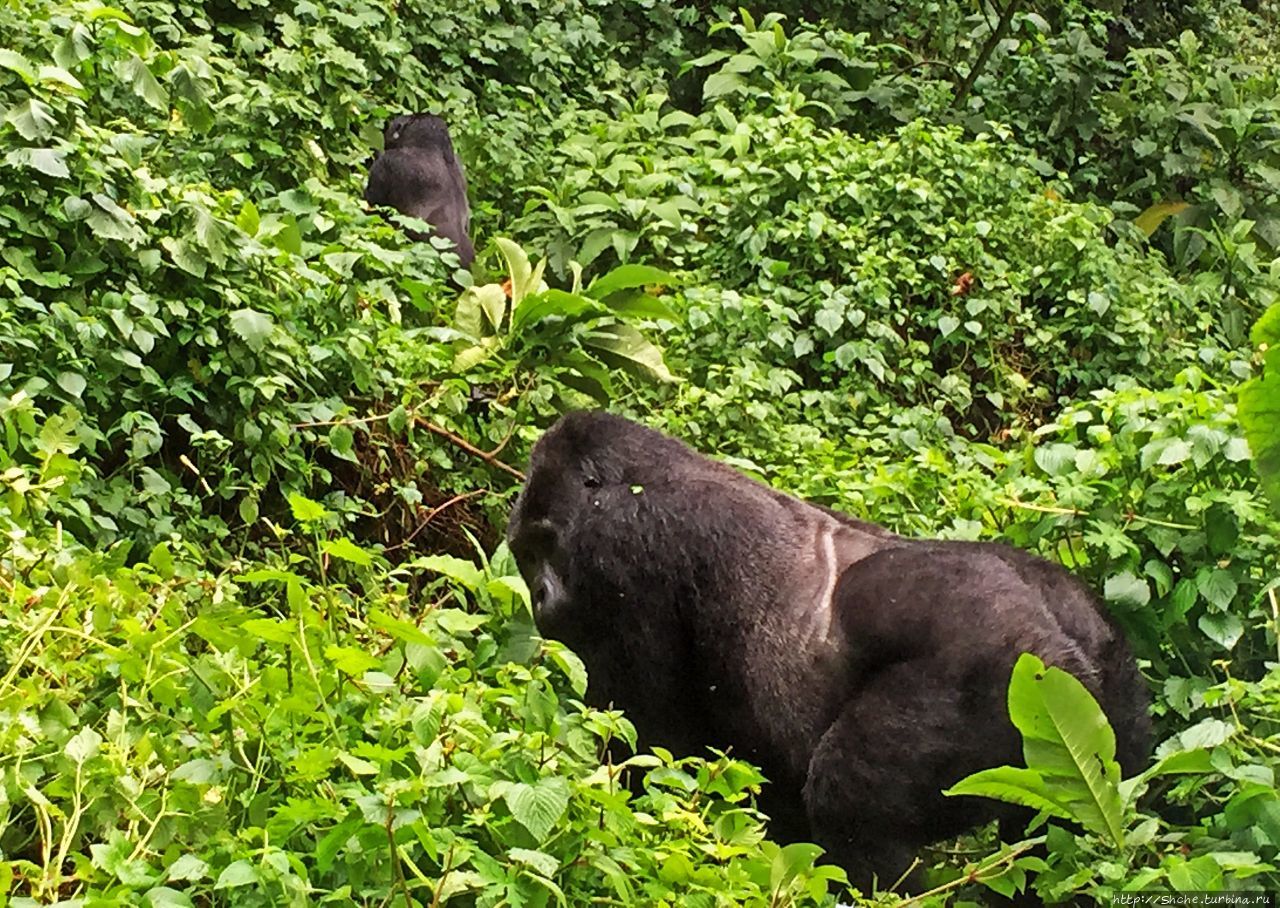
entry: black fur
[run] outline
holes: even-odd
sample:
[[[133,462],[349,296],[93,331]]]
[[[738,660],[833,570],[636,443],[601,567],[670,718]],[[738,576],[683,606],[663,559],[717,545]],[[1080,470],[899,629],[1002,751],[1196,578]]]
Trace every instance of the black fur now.
[[[469,266],[476,256],[469,232],[470,213],[464,173],[451,142],[446,124],[440,118],[429,113],[395,117],[385,129],[383,150],[372,163],[364,198],[371,204],[388,207],[430,223],[440,235],[454,241],[463,268]],[[414,239],[424,239],[425,234],[409,232]]]
[[[817,841],[862,884],[874,873],[886,884],[897,878],[920,847],[1004,814],[992,801],[943,797],[939,792],[979,768],[1021,763],[1020,739],[1007,717],[1006,694],[1013,664],[1024,650],[1075,674],[1098,698],[1118,733],[1118,759],[1127,774],[1138,771],[1148,751],[1147,695],[1127,644],[1101,613],[1094,595],[1062,568],[1020,550],[996,544],[913,540],[776,492],[660,433],[606,413],[567,415],[538,442],[507,535],[532,594],[539,631],[572,646],[590,670],[589,700],[625,708],[646,742],[687,754],[712,744],[759,763],[772,783],[762,806],[774,820],[775,835]]]

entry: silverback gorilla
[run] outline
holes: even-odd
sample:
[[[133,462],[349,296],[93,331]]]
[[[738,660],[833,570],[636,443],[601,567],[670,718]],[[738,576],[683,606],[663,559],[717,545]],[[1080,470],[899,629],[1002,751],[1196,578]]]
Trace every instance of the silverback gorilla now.
[[[588,666],[590,702],[624,708],[646,742],[689,754],[709,744],[757,762],[771,781],[762,804],[778,837],[816,841],[862,885],[875,873],[886,886],[904,872],[918,848],[999,816],[1016,816],[983,799],[943,797],[940,792],[973,771],[1002,764],[1021,764],[1021,741],[1007,716],[1006,695],[1013,665],[1024,650],[1072,673],[1095,694],[1118,732],[1118,758],[1126,773],[1137,772],[1147,753],[1147,696],[1127,644],[1101,613],[1093,596],[1064,569],[1023,551],[995,544],[910,539],[774,491],[656,431],[603,412],[566,415],[538,441],[507,532],[512,550],[529,587],[539,631],[572,647]]]
[[[464,173],[453,148],[445,122],[437,116],[422,113],[394,118],[385,129],[383,150],[372,163],[364,198],[370,204],[388,207],[430,223],[440,235],[454,241],[462,267],[468,267],[475,258],[474,247],[469,235],[470,214]],[[413,239],[424,239],[424,234],[409,231]]]

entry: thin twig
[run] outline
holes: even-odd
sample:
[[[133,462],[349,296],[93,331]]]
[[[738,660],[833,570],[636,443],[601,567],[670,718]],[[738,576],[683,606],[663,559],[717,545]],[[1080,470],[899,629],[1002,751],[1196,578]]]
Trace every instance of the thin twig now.
[[[291,424],[294,429],[340,425],[364,424],[389,419],[392,412],[365,417],[346,417],[332,420],[303,422]]]
[[[413,903],[408,892],[403,869],[398,859],[398,852],[393,829],[394,817],[394,797],[388,798],[385,825],[385,829],[390,849],[394,880],[400,890],[404,900],[405,908],[411,908]]]
[[[920,894],[909,897],[899,903],[898,908],[914,904],[969,883],[992,879],[1002,875],[1010,869],[1014,860],[1033,847],[1035,843],[1027,843],[985,866],[980,865],[971,872]],[[1001,868],[1000,873],[988,874],[987,871],[995,870]]]
[[[451,843],[447,853],[443,871],[435,888],[429,908],[439,908],[440,903],[445,883],[452,870],[452,859],[454,851],[455,843]]]
[[[500,450],[501,446],[493,452],[487,452],[483,451],[464,439],[444,428],[436,425],[421,417],[415,417],[415,424],[449,441],[457,447],[466,452],[505,472],[523,482],[525,478],[524,473],[497,459],[496,454]]]
[[[956,92],[951,105],[953,110],[961,110],[976,80],[986,66],[992,53],[1007,35],[1014,15],[1019,5],[1019,0],[1008,0],[1006,7],[1001,13],[996,28],[992,31]]]
[[[431,510],[419,526],[411,533],[401,541],[385,548],[384,552],[394,551],[407,545],[429,525],[431,521],[447,508],[466,500],[483,495],[488,494],[489,489],[478,489],[470,492],[458,494]]]
[[[1009,499],[1001,498],[996,500],[1003,505],[1042,513],[1055,514],[1067,516],[1086,516],[1086,512],[1075,509],[1053,507],[1038,505],[1022,502],[1016,499]]]
[[[1276,636],[1278,660],[1280,657],[1280,604],[1278,606],[1275,586],[1268,590],[1268,595],[1274,622],[1274,629]]]

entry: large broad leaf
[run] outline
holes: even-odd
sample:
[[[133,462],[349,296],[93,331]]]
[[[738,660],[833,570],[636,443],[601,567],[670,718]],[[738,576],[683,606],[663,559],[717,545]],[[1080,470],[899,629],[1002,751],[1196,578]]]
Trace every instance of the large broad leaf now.
[[[568,807],[570,796],[568,783],[563,778],[550,777],[533,784],[516,783],[506,790],[504,797],[513,817],[538,840],[545,838],[558,823]]]
[[[240,337],[253,352],[257,353],[263,350],[274,329],[273,321],[269,316],[261,312],[248,308],[232,311],[229,315],[232,330]]]
[[[460,296],[455,315],[454,328],[477,340],[497,334],[506,311],[507,300],[506,293],[500,284],[486,284],[467,288]]]
[[[1245,384],[1239,392],[1239,415],[1263,486],[1276,512],[1280,514],[1280,304],[1273,304],[1263,315],[1253,330],[1253,341],[1263,352],[1263,371],[1261,375]]]
[[[1134,223],[1147,237],[1151,236],[1168,217],[1176,215],[1190,207],[1187,202],[1175,200],[1168,200],[1151,205],[1134,219]]]
[[[966,795],[986,797],[1020,805],[1061,818],[1070,819],[1070,814],[1049,792],[1042,776],[1034,770],[1016,767],[1002,766],[978,772],[967,777],[943,793],[949,796]]]
[[[1096,701],[1078,680],[1058,668],[1047,668],[1035,655],[1023,654],[1015,666],[1009,689],[1009,714],[1022,736],[1026,770],[1004,767],[971,775],[949,790],[947,794],[977,794],[1025,805],[1076,821],[1088,831],[1107,839],[1119,850],[1124,844],[1124,805],[1120,790],[1120,771],[1115,759],[1115,735]]]
[[[523,328],[550,316],[560,316],[572,318],[588,311],[603,313],[607,311],[601,304],[587,297],[556,289],[548,289],[536,294],[526,296],[516,310],[512,318],[512,333],[516,334]]]
[[[633,264],[628,264],[616,268],[592,282],[585,294],[593,299],[602,300],[619,291],[655,285],[670,286],[675,280],[666,272],[652,266]]]
[[[546,263],[545,258],[535,266],[531,266],[528,256],[518,244],[506,238],[497,238],[494,242],[506,262],[511,283],[511,298],[514,306],[518,306],[526,295],[538,292],[541,288],[543,271]]]
[[[621,367],[647,378],[668,382],[677,381],[665,365],[660,349],[643,337],[639,331],[627,325],[611,325],[594,330],[584,337],[583,344],[617,360]]]

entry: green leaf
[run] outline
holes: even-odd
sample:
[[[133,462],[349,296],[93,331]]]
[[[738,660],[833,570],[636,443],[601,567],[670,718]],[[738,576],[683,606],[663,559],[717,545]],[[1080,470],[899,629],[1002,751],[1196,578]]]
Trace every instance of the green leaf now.
[[[1115,735],[1095,699],[1077,679],[1056,667],[1047,668],[1035,655],[1023,654],[1015,666],[1009,690],[1009,716],[1022,735],[1027,766],[1043,775],[1047,789],[1087,830],[1108,837],[1117,848],[1123,847],[1122,803],[1118,791],[1119,767],[1115,760]]]
[[[63,749],[65,754],[78,765],[86,762],[97,754],[103,742],[102,736],[91,727],[86,726],[75,735],[69,739]]]
[[[57,377],[56,382],[60,388],[73,397],[80,398],[86,387],[87,383],[84,377],[77,373],[69,372],[62,372]]]
[[[349,461],[356,462],[357,458],[354,452],[354,433],[350,426],[342,423],[337,423],[331,427],[328,436],[328,441],[331,452],[336,456]]]
[[[125,79],[137,96],[156,109],[167,113],[169,109],[168,96],[143,60],[134,53],[123,65]]]
[[[538,292],[541,288],[542,276],[546,263],[545,258],[535,267],[531,266],[528,256],[518,244],[511,240],[499,237],[493,241],[506,263],[511,283],[511,296],[512,305],[517,307],[527,295]]]
[[[600,312],[607,311],[601,304],[584,296],[577,295],[556,289],[549,289],[538,293],[527,296],[516,310],[512,318],[512,333],[518,333],[526,326],[534,324],[548,317],[557,316],[572,318],[576,317],[587,311]]]
[[[1232,603],[1238,591],[1238,583],[1234,576],[1229,572],[1220,568],[1205,568],[1196,574],[1196,584],[1201,595],[1213,606],[1220,611],[1226,610]]]
[[[260,217],[257,209],[251,201],[246,201],[235,219],[235,223],[240,230],[249,236],[256,236],[260,226]]]
[[[1047,667],[1033,654],[1023,654],[1014,667],[1008,697],[1010,718],[1022,736],[1026,770],[1004,767],[971,775],[952,788],[949,793],[980,794],[1031,806],[1073,819],[1091,833],[1107,838],[1117,850],[1124,845],[1124,804],[1119,787],[1119,767],[1115,760],[1115,735],[1095,699],[1076,678],[1055,667]]]
[[[965,778],[944,792],[947,796],[967,795],[984,797],[1020,805],[1064,819],[1071,819],[1070,812],[1050,794],[1043,778],[1039,772],[1025,768],[1003,766],[977,772]]]
[[[258,872],[250,862],[242,859],[234,862],[226,867],[220,874],[214,886],[214,890],[229,888],[235,888],[255,884],[259,882]]]
[[[311,523],[323,520],[331,516],[330,512],[322,505],[298,493],[292,493],[287,497],[294,519],[303,524]]]
[[[209,870],[208,863],[193,854],[182,854],[168,867],[167,878],[171,881],[197,881],[207,877]]]
[[[454,327],[467,336],[477,339],[481,339],[497,334],[507,307],[507,296],[501,284],[486,284],[467,288],[460,296],[455,314]]]
[[[560,861],[555,857],[542,851],[519,848],[511,848],[508,853],[512,860],[528,865],[545,877],[553,877],[560,867]]]
[[[258,353],[265,348],[267,340],[271,335],[274,328],[274,324],[270,316],[249,308],[232,311],[229,316],[231,328],[246,344],[253,352]]]
[[[373,562],[373,556],[346,537],[340,537],[334,540],[326,541],[321,548],[326,554],[339,559],[362,566],[370,566]]]
[[[674,277],[662,270],[648,265],[628,264],[616,268],[592,282],[585,292],[586,296],[596,300],[602,300],[622,290],[652,286],[670,286],[674,284]]]
[[[1147,605],[1151,598],[1151,590],[1147,581],[1136,576],[1131,571],[1123,571],[1106,579],[1104,589],[1104,594],[1107,600],[1119,603],[1130,609],[1138,609]]]
[[[513,817],[537,839],[544,839],[556,825],[567,810],[570,794],[567,781],[559,777],[550,777],[532,784],[518,783],[507,789],[504,798]]]
[[[703,90],[703,100],[711,100],[732,93],[746,84],[741,75],[724,70],[711,75],[705,80]]]
[[[1263,371],[1261,375],[1243,385],[1239,393],[1239,417],[1254,458],[1255,467],[1275,513],[1280,514],[1280,303],[1275,303],[1265,312],[1253,329],[1253,341],[1263,355]]]
[[[583,338],[583,345],[603,352],[619,360],[621,366],[648,378],[664,382],[675,382],[676,378],[667,369],[660,349],[649,341],[636,329],[627,325],[614,325],[597,328]]]
[[[5,161],[12,166],[33,169],[52,177],[61,179],[69,176],[70,172],[65,162],[64,155],[61,151],[48,148],[15,148],[5,156]]]
[[[52,108],[38,99],[28,98],[27,100],[10,108],[4,119],[11,124],[26,141],[43,140],[52,134],[58,124]]]
[[[366,672],[379,667],[381,663],[378,658],[362,650],[352,647],[330,646],[324,650],[325,657],[331,661],[338,670],[352,677],[359,678]]]
[[[1197,620],[1197,625],[1204,634],[1224,649],[1232,650],[1243,634],[1244,630],[1242,622],[1235,614],[1207,612]]]
[[[33,84],[36,79],[36,72],[31,63],[22,54],[7,48],[0,48],[0,67],[17,73],[27,85]]]
[[[480,589],[484,582],[484,575],[473,563],[450,555],[436,555],[415,559],[412,563],[413,567],[437,572],[457,582],[469,591],[475,592]]]
[[[278,619],[266,618],[256,618],[245,621],[240,627],[243,632],[264,641],[281,644],[291,644],[294,639],[295,632],[292,624]]]
[[[1159,227],[1168,217],[1177,215],[1189,207],[1187,202],[1175,200],[1166,200],[1152,205],[1135,218],[1133,223],[1148,237],[1152,236]]]

